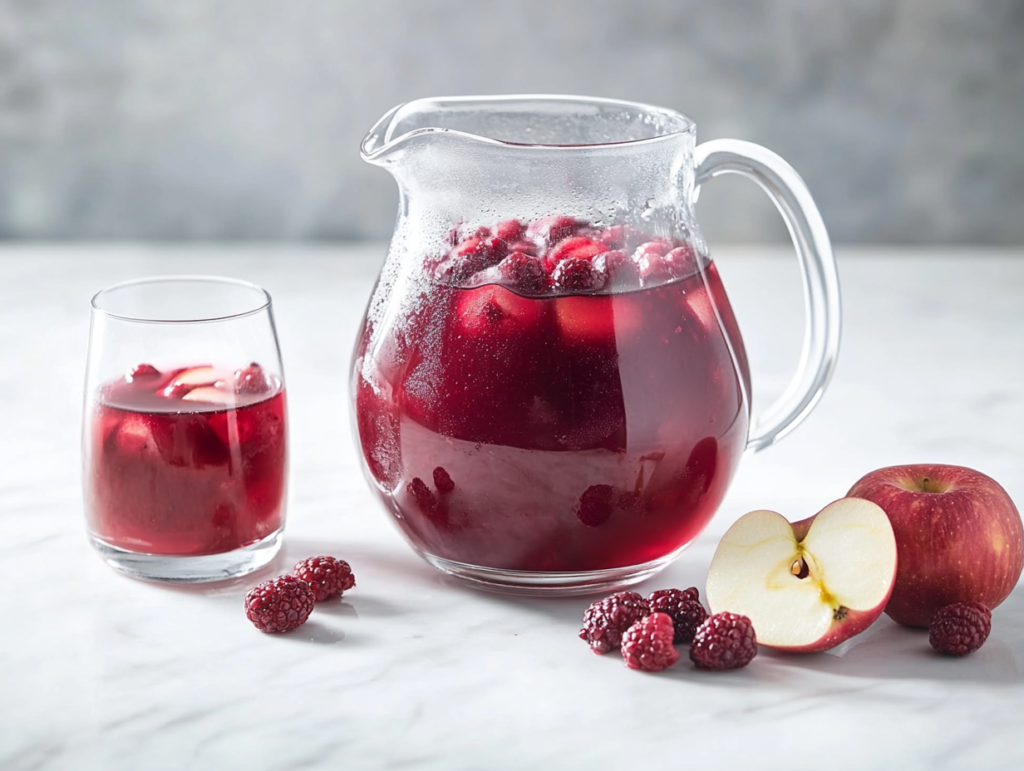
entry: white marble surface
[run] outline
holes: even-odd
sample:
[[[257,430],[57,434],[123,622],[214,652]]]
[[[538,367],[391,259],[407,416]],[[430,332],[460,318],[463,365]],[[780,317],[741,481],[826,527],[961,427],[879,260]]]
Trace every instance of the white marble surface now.
[[[417,559],[370,496],[358,470],[346,412],[346,366],[355,328],[384,248],[4,246],[0,256],[0,769],[412,769],[659,768],[999,769],[1024,767],[1024,590],[1018,589],[994,614],[992,637],[982,650],[960,661],[932,655],[925,636],[882,619],[866,633],[823,655],[793,656],[763,651],[747,669],[722,675],[694,671],[685,661],[658,676],[627,671],[616,656],[593,656],[575,634],[588,599],[534,600],[498,597],[463,588]],[[288,531],[284,552],[272,569],[233,584],[175,588],[132,581],[109,570],[85,543],[79,486],[80,407],[91,293],[117,280],[170,271],[228,274],[262,283],[275,298],[289,388],[292,454]],[[839,250],[846,325],[840,364],[830,390],[806,423],[776,447],[745,459],[717,519],[678,563],[639,588],[702,585],[717,539],[737,516],[754,507],[775,508],[791,518],[804,518],[843,493],[864,472],[890,463],[932,461],[971,465],[999,479],[1015,499],[1024,502],[1024,252]],[[767,396],[780,390],[796,357],[802,319],[795,261],[783,251],[730,250],[717,255],[754,361],[755,391]],[[303,628],[283,637],[259,634],[244,618],[241,599],[248,587],[314,553],[331,553],[352,562],[359,585],[335,607],[321,607]]]

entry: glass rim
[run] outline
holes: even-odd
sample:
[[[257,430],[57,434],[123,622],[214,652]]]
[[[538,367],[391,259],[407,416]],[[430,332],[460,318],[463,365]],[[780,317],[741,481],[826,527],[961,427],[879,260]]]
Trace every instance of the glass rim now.
[[[679,111],[646,103],[611,98],[564,94],[525,94],[433,97],[421,98],[398,104],[386,113],[366,134],[360,145],[361,156],[364,161],[373,162],[414,138],[432,135],[453,136],[483,144],[519,150],[538,151],[584,152],[602,148],[608,149],[640,147],[678,137],[694,138],[696,121]],[[586,107],[601,107],[642,113],[649,116],[659,116],[675,124],[674,128],[658,132],[649,137],[591,143],[551,144],[507,141],[453,128],[423,127],[396,134],[396,126],[408,116],[428,107],[464,107],[477,106],[481,109],[530,103]]]
[[[197,274],[151,276],[123,281],[106,287],[95,293],[91,299],[92,312],[113,319],[138,323],[175,325],[186,324],[196,324],[225,321],[247,317],[271,308],[272,304],[271,296],[267,290],[257,284],[245,280],[221,276]],[[238,312],[192,318],[183,318],[175,319],[144,317],[140,315],[116,312],[102,306],[102,298],[116,291],[137,287],[171,282],[218,284],[251,290],[262,296],[262,301],[254,307]]]

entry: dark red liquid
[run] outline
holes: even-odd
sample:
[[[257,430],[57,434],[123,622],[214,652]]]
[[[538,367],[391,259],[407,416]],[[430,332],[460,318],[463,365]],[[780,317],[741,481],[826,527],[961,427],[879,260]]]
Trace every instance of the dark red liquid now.
[[[410,540],[425,553],[472,565],[524,571],[587,571],[640,564],[669,555],[695,538],[719,506],[747,439],[749,374],[736,323],[713,263],[703,271],[652,287],[619,293],[525,297],[497,284],[466,289],[434,283],[408,317],[373,335],[369,323],[362,332],[355,356],[354,387],[358,433],[367,468],[376,489]]]
[[[85,506],[90,532],[108,544],[131,551],[165,555],[201,555],[223,553],[258,542],[279,529],[283,525],[286,467],[285,395],[282,387],[259,376],[260,387],[235,393],[232,388],[217,402],[182,399],[190,391],[204,393],[189,385],[175,389],[171,384],[182,374],[199,368],[117,380],[103,386],[88,423],[84,467]],[[219,398],[210,385],[203,385],[214,397]]]

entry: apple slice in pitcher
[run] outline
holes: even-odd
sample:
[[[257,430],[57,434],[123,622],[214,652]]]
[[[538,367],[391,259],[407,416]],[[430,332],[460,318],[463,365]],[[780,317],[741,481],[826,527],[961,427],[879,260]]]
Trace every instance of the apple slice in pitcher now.
[[[797,652],[813,652],[829,649],[866,629],[881,615],[893,589],[897,563],[896,541],[888,517],[880,507],[863,499],[843,498],[828,505],[814,517],[792,524],[776,512],[761,510],[748,513],[734,523],[721,540],[710,567],[706,590],[711,613],[732,612],[750,617],[761,645]]]

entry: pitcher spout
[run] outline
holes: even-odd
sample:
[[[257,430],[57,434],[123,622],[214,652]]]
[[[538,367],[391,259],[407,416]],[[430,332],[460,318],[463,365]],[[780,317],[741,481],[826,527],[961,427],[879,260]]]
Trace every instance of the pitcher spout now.
[[[375,165],[382,165],[390,154],[391,136],[395,117],[405,105],[399,104],[384,114],[371,128],[364,137],[360,146],[360,152],[362,160]]]

